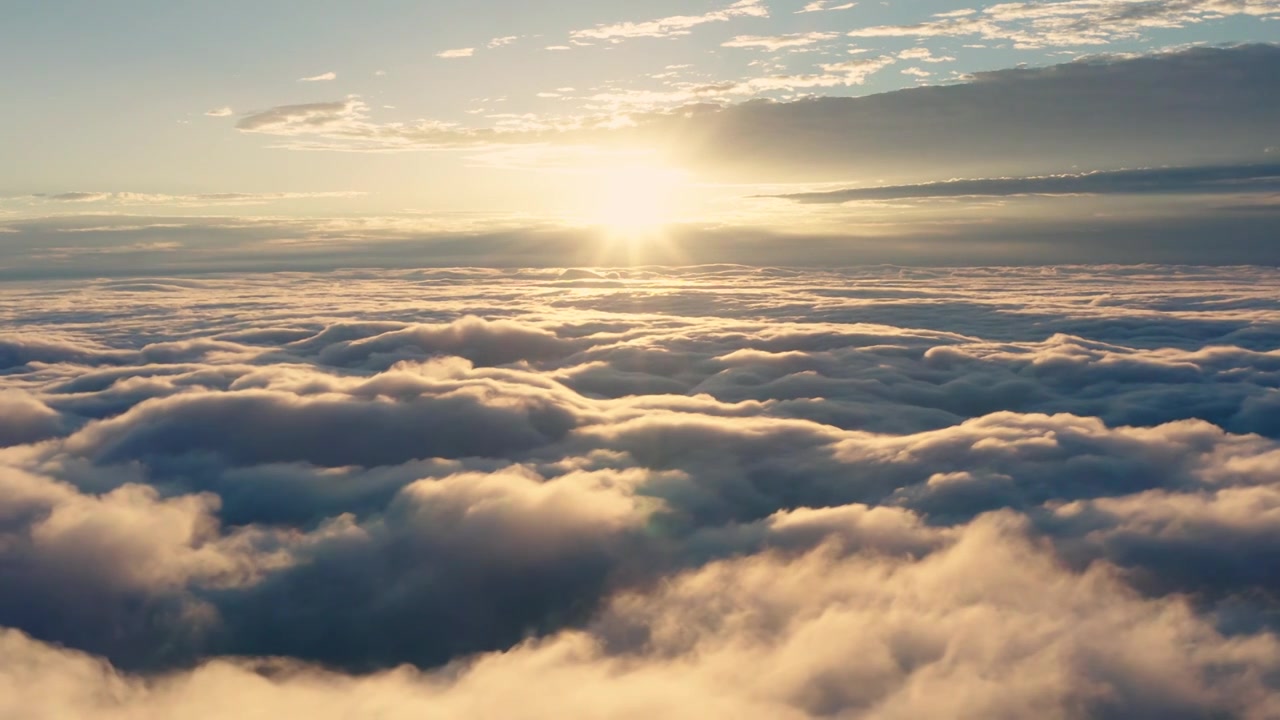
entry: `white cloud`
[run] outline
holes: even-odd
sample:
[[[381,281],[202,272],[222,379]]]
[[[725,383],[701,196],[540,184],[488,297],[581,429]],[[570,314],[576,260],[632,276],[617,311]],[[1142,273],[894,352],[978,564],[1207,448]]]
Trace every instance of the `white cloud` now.
[[[721,99],[733,99],[755,97],[764,94],[856,86],[865,83],[867,78],[897,61],[893,57],[883,56],[876,58],[857,59],[834,63],[822,63],[817,66],[818,72],[770,75],[708,84],[682,83],[670,90],[656,91],[630,91],[599,93],[590,98],[595,103],[619,113],[651,111],[669,107]]]
[[[328,72],[320,74],[314,76],[299,78],[298,82],[325,82],[335,80],[337,76],[335,72]]]
[[[503,37],[497,37],[490,40],[486,46],[491,49],[508,45],[513,43],[520,39],[520,36],[505,36]]]
[[[814,0],[805,5],[801,10],[796,11],[796,14],[818,12],[847,10],[856,6],[857,2],[848,2],[837,5],[833,5],[831,0]]]
[[[475,48],[459,48],[441,51],[437,53],[436,57],[448,59],[468,58],[473,56],[475,52]]]
[[[508,716],[551,718],[570,714],[597,717],[651,716],[669,718],[800,718],[841,714],[868,718],[1021,716],[1030,711],[1064,718],[1083,710],[1091,715],[1164,716],[1177,713],[1265,718],[1277,704],[1277,691],[1265,679],[1280,667],[1280,647],[1271,635],[1225,636],[1178,599],[1144,599],[1103,568],[1072,574],[1023,537],[1016,520],[997,516],[973,525],[947,547],[919,560],[896,552],[848,554],[839,542],[805,553],[779,552],[713,564],[685,573],[647,592],[618,597],[589,628],[531,640],[502,653],[486,653],[443,671],[398,670],[357,677],[294,663],[263,664],[230,658],[153,681],[118,674],[92,657],[9,632],[0,637],[6,693],[0,709],[18,717],[37,707],[47,717],[179,716],[199,720],[232,716],[248,705],[274,716],[306,710],[309,716],[327,720],[375,710],[385,718]],[[819,521],[857,523],[837,516]]]
[[[671,16],[655,20],[601,25],[588,29],[578,30],[571,33],[571,38],[578,40],[602,40],[614,42],[635,38],[679,36],[689,34],[695,27],[709,23],[722,22],[744,17],[764,18],[769,16],[769,11],[762,0],[738,0],[725,8],[700,15],[689,15]]]
[[[233,108],[223,106],[220,108],[208,110],[204,114],[210,117],[228,117],[234,114]]]
[[[898,53],[897,58],[904,60],[913,60],[931,63],[953,62],[956,58],[949,56],[935,56],[929,48],[919,47],[904,50]]]
[[[0,334],[0,533],[0,717],[215,720],[252,707],[269,715],[420,717],[925,718],[944,717],[1271,717],[1280,706],[1280,642],[1266,620],[1280,610],[1280,431],[1275,267],[1124,266],[783,268],[735,265],[576,269],[421,267],[426,256],[401,246],[414,268],[301,273],[103,275],[57,285],[61,305],[50,309],[47,282],[0,285],[12,330]],[[356,236],[356,253],[379,252],[357,222],[304,233],[254,228],[272,249]],[[207,253],[227,239],[192,226]]]
[[[932,20],[913,24],[865,27],[849,33],[853,37],[960,37],[976,35],[989,40],[1008,40],[1023,48],[1055,46],[1103,45],[1117,41],[1137,38],[1153,30],[1179,28],[1221,18],[1242,15],[1266,18],[1280,17],[1280,3],[1275,0],[1062,0],[1055,2],[1008,2],[991,5],[980,11],[962,10],[936,14]]]
[[[739,48],[757,48],[772,52],[784,49],[804,47],[837,37],[838,33],[830,32],[806,32],[772,36],[757,36],[747,35],[737,36],[723,43],[722,47]]]

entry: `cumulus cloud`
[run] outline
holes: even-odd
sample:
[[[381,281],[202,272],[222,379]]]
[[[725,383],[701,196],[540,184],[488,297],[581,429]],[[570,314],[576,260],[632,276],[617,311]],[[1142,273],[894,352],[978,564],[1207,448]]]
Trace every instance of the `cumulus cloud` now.
[[[254,529],[220,531],[216,517],[219,500],[214,494],[193,494],[165,500],[153,486],[126,484],[100,495],[84,495],[66,483],[7,467],[0,467],[0,482],[6,498],[0,505],[0,562],[11,590],[0,594],[0,623],[49,637],[72,638],[79,648],[106,654],[129,666],[158,668],[188,658],[216,622],[216,610],[189,593],[194,587],[227,588],[252,582],[259,572],[286,560],[273,552],[278,545],[268,532]]]
[[[38,441],[60,434],[62,427],[62,417],[35,397],[18,390],[0,391],[0,447],[24,444]]]
[[[0,639],[0,714],[46,717],[224,716],[230,707],[314,709],[319,718],[376,710],[385,715],[628,715],[768,717],[1170,716],[1270,717],[1278,707],[1280,508],[1280,328],[1274,270],[1258,268],[1075,267],[815,270],[713,265],[679,268],[501,270],[468,268],[104,279],[63,284],[67,307],[51,310],[43,287],[17,283],[0,289],[24,333],[0,338]]]
[[[479,365],[501,365],[523,360],[540,360],[568,356],[579,343],[557,337],[553,333],[504,321],[487,322],[476,317],[467,317],[446,326],[422,326],[403,328],[396,326],[332,326],[314,337],[291,344],[289,349],[304,352],[316,350],[320,359],[327,364],[342,366],[372,362],[385,365],[399,359],[444,354],[462,357]]]
[[[1269,635],[1239,638],[1222,635],[1177,599],[1141,599],[1102,568],[1081,574],[1069,573],[1022,535],[1016,519],[996,516],[973,525],[947,547],[919,559],[894,553],[849,556],[836,544],[796,556],[782,553],[716,563],[648,592],[620,596],[586,631],[566,632],[431,674],[404,669],[356,678],[284,661],[221,660],[152,683],[121,676],[90,656],[45,645],[13,630],[3,636],[4,703],[19,713],[36,707],[42,717],[122,717],[179,711],[186,717],[220,717],[248,704],[263,711],[309,709],[318,717],[338,717],[375,707],[385,717],[413,717],[425,711],[459,717],[488,713],[554,718],[569,710],[607,718],[639,713],[676,717],[815,717],[852,713],[864,717],[1018,715],[1028,711],[1065,716],[1202,714],[1263,718],[1276,711],[1278,696],[1266,678],[1280,666],[1280,645]]]

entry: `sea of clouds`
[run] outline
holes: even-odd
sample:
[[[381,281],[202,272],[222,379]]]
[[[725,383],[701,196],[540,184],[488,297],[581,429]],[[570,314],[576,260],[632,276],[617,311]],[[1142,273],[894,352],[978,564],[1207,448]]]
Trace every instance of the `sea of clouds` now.
[[[1253,268],[1128,267],[824,271],[705,266],[612,272],[449,270],[277,274],[3,284],[0,300],[0,718],[813,718],[1280,718],[1280,270]]]

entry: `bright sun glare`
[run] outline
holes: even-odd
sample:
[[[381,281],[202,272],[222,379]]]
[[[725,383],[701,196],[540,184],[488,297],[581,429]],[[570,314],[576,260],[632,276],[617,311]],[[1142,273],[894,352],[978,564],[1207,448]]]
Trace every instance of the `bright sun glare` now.
[[[594,186],[590,192],[591,202],[587,219],[592,224],[600,226],[612,234],[632,238],[639,238],[659,232],[662,228],[676,220],[677,206],[681,190],[687,183],[683,173],[674,169],[648,165],[626,165],[602,170],[592,178]]]

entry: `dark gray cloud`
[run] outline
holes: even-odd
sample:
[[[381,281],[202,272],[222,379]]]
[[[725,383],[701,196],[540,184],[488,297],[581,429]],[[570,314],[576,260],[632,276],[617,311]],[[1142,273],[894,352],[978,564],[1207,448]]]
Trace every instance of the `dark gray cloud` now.
[[[907,185],[866,187],[776,196],[804,203],[838,203],[862,200],[883,200],[983,196],[1106,194],[1243,194],[1275,192],[1280,189],[1280,164],[1218,166],[1116,170],[1032,177],[990,178]]]
[[[1271,81],[1280,70],[1280,46],[1249,45],[1229,48],[1196,48],[1136,58],[1097,57],[1043,68],[1026,68],[977,73],[970,82],[849,98],[824,98],[788,103],[755,102],[659,123],[663,133],[682,139],[686,157],[735,176],[774,181],[781,179],[847,181],[851,175],[905,182],[934,182],[955,177],[1023,176],[1153,165],[1193,165],[1261,161],[1266,148],[1273,145],[1280,105]]]

